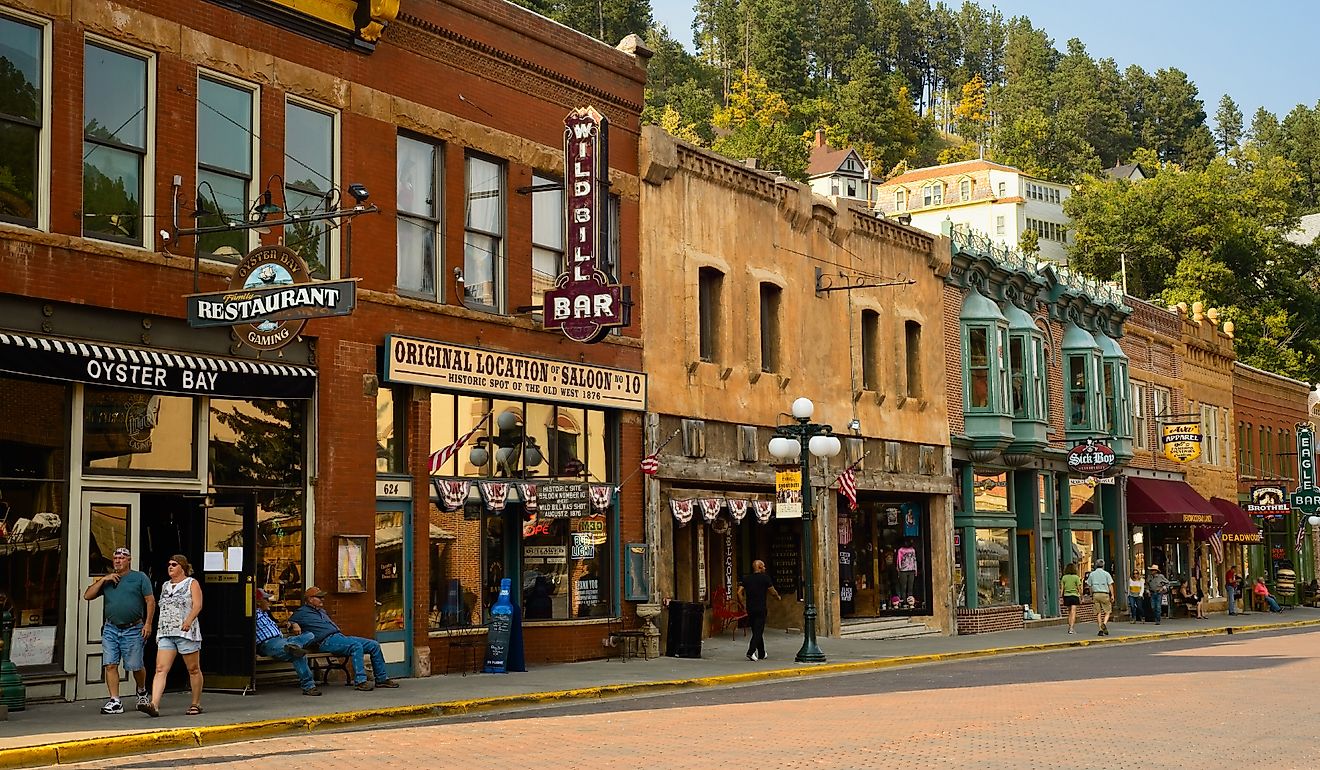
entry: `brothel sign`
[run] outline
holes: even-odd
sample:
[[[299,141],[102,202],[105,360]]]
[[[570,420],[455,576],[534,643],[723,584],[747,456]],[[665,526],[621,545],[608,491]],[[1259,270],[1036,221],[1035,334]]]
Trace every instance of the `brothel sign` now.
[[[575,109],[565,119],[564,145],[565,149],[566,239],[567,268],[558,277],[554,288],[545,292],[543,308],[545,328],[561,330],[568,338],[584,343],[599,342],[612,328],[628,325],[628,289],[614,282],[600,267],[602,252],[608,244],[608,120],[592,107]]]

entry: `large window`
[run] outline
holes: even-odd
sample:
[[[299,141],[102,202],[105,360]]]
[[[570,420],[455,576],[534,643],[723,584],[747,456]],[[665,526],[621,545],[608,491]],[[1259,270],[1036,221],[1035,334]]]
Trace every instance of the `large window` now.
[[[406,462],[406,388],[392,388],[383,386],[378,389],[376,409],[376,473],[403,474],[408,472]]]
[[[99,475],[108,474],[195,475],[196,470],[196,400],[187,396],[153,395],[145,392],[108,389],[87,386],[84,391],[83,424],[83,465],[86,473]]]
[[[1028,415],[1028,393],[1030,373],[1027,366],[1027,335],[1012,334],[1009,340],[1010,391],[1012,414],[1016,419],[1025,419]]]
[[[141,244],[143,235],[144,181],[149,178],[148,153],[149,102],[148,97],[148,59],[88,42],[84,48],[83,118],[83,233],[88,236],[131,244]]]
[[[1200,461],[1205,464],[1216,465],[1220,464],[1220,440],[1218,418],[1218,408],[1212,405],[1201,404],[1201,415],[1203,448]]]
[[[30,226],[37,226],[42,203],[39,199],[42,160],[41,137],[44,117],[45,87],[43,28],[8,16],[0,15],[0,70],[5,74],[0,80],[0,220]]]
[[[286,104],[285,123],[285,179],[286,214],[307,213],[329,210],[338,204],[331,189],[335,186],[336,118],[334,114],[290,99]],[[331,231],[326,221],[316,222],[301,222],[285,227],[285,245],[297,252],[307,263],[314,278],[331,278]]]
[[[782,297],[782,290],[779,286],[769,283],[760,283],[760,369],[764,372],[775,372],[780,370],[780,347],[781,343],[780,326],[780,317]]]
[[[993,342],[990,329],[982,326],[969,326],[967,330],[968,381],[967,407],[972,410],[988,410],[992,408],[992,401],[990,392],[992,371],[991,351]]]
[[[534,173],[532,199],[532,305],[538,309],[544,305],[544,293],[554,286],[558,276],[565,270],[564,193],[561,181]],[[616,228],[611,227],[611,242],[617,241]],[[611,211],[617,213],[617,205],[611,205]],[[610,224],[615,224],[618,219],[613,219]]]
[[[207,212],[196,220],[199,227],[211,227],[244,222],[252,199],[253,160],[255,95],[252,89],[213,77],[203,76],[198,81],[197,116],[198,212]],[[236,230],[199,236],[199,251],[212,258],[232,262],[238,262],[249,248],[249,231]]]
[[[881,390],[879,357],[880,345],[880,332],[879,313],[872,310],[863,310],[861,324],[861,356],[863,389],[873,391]]]
[[[1089,429],[1092,425],[1089,399],[1091,384],[1088,377],[1088,356],[1080,354],[1066,355],[1067,371],[1068,429]]]
[[[976,576],[978,607],[1009,605],[1018,603],[1013,588],[1013,561],[1012,556],[1013,530],[1001,528],[975,529],[976,541]]]
[[[1151,445],[1150,436],[1150,429],[1146,409],[1146,397],[1147,389],[1144,384],[1133,382],[1131,386],[1131,390],[1134,442],[1134,446],[1139,449],[1150,449]]]
[[[443,260],[443,222],[442,213],[443,145],[400,135],[397,140],[396,172],[397,228],[397,286],[398,292],[444,302],[442,270]]]
[[[504,195],[505,165],[483,157],[469,155],[466,159],[466,178],[465,253],[463,274],[465,303],[469,306],[498,313],[504,311],[504,266],[505,234]]]
[[[923,200],[923,206],[942,205],[943,201],[943,183],[938,183],[928,184],[922,188]]]
[[[69,515],[65,482],[69,462],[66,448],[69,432],[70,388],[62,384],[24,380],[0,376],[0,594],[15,613],[15,620],[28,642],[11,650],[12,661],[21,668],[62,663],[60,627],[64,616],[66,555]],[[106,564],[115,547],[105,543]],[[94,549],[98,528],[93,525],[91,535]]]
[[[717,269],[710,267],[701,267],[698,276],[698,285],[699,356],[702,361],[715,362],[719,360],[721,331],[720,321],[723,283],[723,274]]]

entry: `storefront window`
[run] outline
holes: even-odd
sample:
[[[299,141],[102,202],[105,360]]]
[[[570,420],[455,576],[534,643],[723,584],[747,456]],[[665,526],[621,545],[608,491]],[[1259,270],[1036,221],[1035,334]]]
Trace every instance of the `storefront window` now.
[[[981,327],[969,327],[967,331],[968,349],[968,371],[969,385],[968,406],[972,409],[988,409],[990,405],[990,342],[988,329]]]
[[[65,480],[68,458],[66,452],[69,430],[70,389],[64,385],[0,377],[0,607],[10,607],[14,615],[14,647],[10,658],[19,667],[50,665],[62,660],[61,623],[64,612],[66,536],[68,516]],[[115,546],[127,544],[121,523],[117,540],[104,553],[106,564]]]
[[[987,475],[977,474],[974,479],[973,486],[975,497],[975,510],[985,512],[1009,512],[1009,501],[1008,476],[1006,472]]]
[[[376,631],[402,631],[405,627],[405,607],[404,572],[406,567],[403,547],[406,539],[404,529],[405,517],[403,511],[378,511],[376,515],[375,537],[376,575],[375,593],[376,611]]]
[[[257,493],[257,537],[255,553],[258,583],[262,585],[275,604],[271,614],[281,621],[280,612],[290,613],[297,607],[304,585],[304,496],[302,491],[266,490]]]
[[[185,475],[196,471],[196,401],[191,397],[149,394],[142,392],[102,389],[89,386],[85,388],[83,415],[83,463],[88,473],[97,474],[115,473]]]
[[[1072,531],[1071,536],[1071,552],[1065,555],[1065,563],[1072,563],[1077,565],[1078,574],[1084,576],[1093,569],[1095,553],[1095,533],[1091,531]]]
[[[956,607],[963,608],[967,606],[967,581],[968,571],[965,564],[965,556],[962,541],[965,530],[960,529],[955,532],[954,539],[954,557],[955,561],[953,582],[956,593]]]
[[[377,393],[376,420],[376,473],[407,474],[406,451],[406,403],[405,390],[380,387]]]
[[[1013,591],[1012,530],[1004,528],[995,529],[976,529],[977,580],[978,606],[982,607],[1013,604],[1017,603]]]

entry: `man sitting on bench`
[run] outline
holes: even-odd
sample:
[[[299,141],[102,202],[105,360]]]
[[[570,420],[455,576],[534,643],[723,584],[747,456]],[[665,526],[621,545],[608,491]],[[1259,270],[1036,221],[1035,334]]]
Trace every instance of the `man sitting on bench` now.
[[[262,588],[254,588],[256,645],[258,653],[274,659],[292,663],[304,695],[311,696],[321,696],[321,691],[316,687],[315,679],[308,663],[304,658],[307,652],[304,646],[312,642],[313,634],[309,632],[286,638],[280,632],[278,626],[270,614],[270,598]]]
[[[360,691],[372,691],[373,685],[367,680],[363,653],[370,655],[377,688],[398,688],[399,684],[388,677],[386,666],[380,646],[375,640],[345,635],[324,610],[324,591],[314,586],[306,588],[303,598],[303,604],[289,619],[294,632],[309,632],[314,635],[310,648],[350,658],[354,672],[356,689]]]

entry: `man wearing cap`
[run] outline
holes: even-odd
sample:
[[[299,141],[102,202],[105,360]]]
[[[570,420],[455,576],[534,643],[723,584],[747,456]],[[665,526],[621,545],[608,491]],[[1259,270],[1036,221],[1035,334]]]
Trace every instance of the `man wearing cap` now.
[[[306,589],[303,598],[303,605],[290,617],[290,623],[295,633],[311,632],[313,639],[309,647],[336,655],[347,656],[354,668],[356,689],[362,691],[369,691],[375,688],[367,681],[363,653],[370,654],[376,687],[385,688],[398,688],[398,683],[388,677],[386,666],[380,646],[375,640],[345,635],[331,619],[324,609],[324,591],[314,586]]]
[[[1109,635],[1107,623],[1112,614],[1114,595],[1114,581],[1112,575],[1104,569],[1105,563],[1103,559],[1096,559],[1094,568],[1087,577],[1087,584],[1091,591],[1096,614],[1096,619],[1099,627],[1098,635]]]
[[[256,608],[255,621],[256,644],[258,653],[274,659],[291,663],[297,675],[303,694],[309,696],[319,696],[323,693],[315,686],[315,678],[305,658],[306,652],[304,645],[309,644],[313,638],[313,634],[308,632],[287,638],[282,635],[278,626],[270,614],[271,603],[264,589],[254,587],[254,597]]]
[[[1162,575],[1158,565],[1151,565],[1148,569],[1147,590],[1151,598],[1151,604],[1156,624],[1161,624],[1161,606],[1164,595],[1168,592],[1168,588],[1171,584],[1169,580]]]
[[[99,596],[104,596],[102,637],[104,672],[110,699],[101,708],[101,714],[122,714],[124,710],[119,698],[120,677],[118,668],[121,660],[135,680],[138,704],[148,703],[150,699],[145,686],[146,681],[143,660],[144,641],[151,635],[151,624],[156,604],[150,581],[144,573],[131,569],[131,554],[128,548],[120,547],[113,552],[113,571],[100,577],[85,590],[84,598],[90,602]]]

